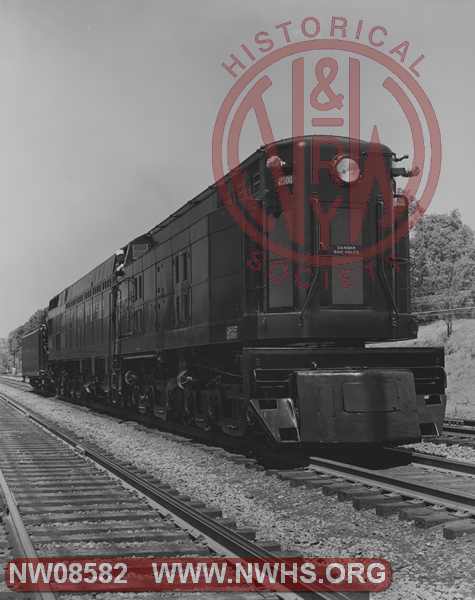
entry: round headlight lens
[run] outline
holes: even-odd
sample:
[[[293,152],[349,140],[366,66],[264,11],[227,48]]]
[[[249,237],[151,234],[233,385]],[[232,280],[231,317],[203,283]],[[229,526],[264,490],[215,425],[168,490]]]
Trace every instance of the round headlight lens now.
[[[266,163],[266,167],[269,169],[274,169],[285,166],[286,163],[278,156],[277,155],[273,155],[267,159]]]
[[[342,182],[347,183],[352,183],[358,180],[360,176],[360,169],[359,165],[357,161],[347,156],[341,156],[336,159],[335,166],[335,170],[338,177]]]

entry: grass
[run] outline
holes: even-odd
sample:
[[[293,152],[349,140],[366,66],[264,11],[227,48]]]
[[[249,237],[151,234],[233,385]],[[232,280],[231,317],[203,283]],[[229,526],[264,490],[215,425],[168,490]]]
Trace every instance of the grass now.
[[[401,342],[390,345],[413,346],[445,346],[445,358],[448,381],[447,393],[448,397],[447,408],[447,415],[462,418],[475,418],[475,319],[460,319],[453,322],[453,331],[451,336],[447,338],[447,329],[444,321],[437,321],[427,325],[420,326],[417,340]]]

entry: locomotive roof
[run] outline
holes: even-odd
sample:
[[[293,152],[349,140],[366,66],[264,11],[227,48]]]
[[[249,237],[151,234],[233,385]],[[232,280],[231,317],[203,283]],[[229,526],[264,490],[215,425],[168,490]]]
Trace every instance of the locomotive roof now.
[[[306,136],[283,138],[276,141],[273,145],[286,145],[297,140],[302,140],[305,142],[309,142],[317,138],[330,146],[333,146],[337,144],[344,145],[348,145],[351,143],[358,143],[363,150],[363,152],[369,152],[383,149],[383,153],[393,154],[392,153],[391,149],[386,145],[376,142],[370,142],[360,139],[343,136],[327,135],[304,135]],[[264,145],[258,150],[262,150],[271,145]]]
[[[250,163],[260,154],[272,147],[283,147],[300,140],[305,143],[309,143],[316,138],[331,146],[341,145],[346,146],[358,143],[362,154],[370,153],[381,150],[384,155],[392,155],[391,149],[387,146],[383,144],[375,142],[369,142],[349,137],[329,135],[305,135],[307,136],[283,138],[271,144],[263,145],[241,162],[238,166],[231,170],[222,178],[214,183],[187,202],[150,230],[148,234],[153,235],[172,221],[186,213],[189,210],[206,198],[210,190],[214,189],[217,185],[228,178],[239,169],[246,166]]]
[[[392,155],[390,148],[382,144],[342,136],[324,135],[305,135],[307,136],[283,138],[278,140],[272,144],[263,145],[245,159],[236,167],[230,171],[222,178],[209,186],[179,208],[150,230],[128,241],[124,248],[145,235],[152,236],[165,228],[178,218],[183,216],[196,206],[200,204],[209,197],[219,183],[225,181],[240,168],[245,168],[250,164],[261,154],[271,147],[284,147],[299,140],[307,144],[316,139],[329,146],[348,146],[352,143],[359,143],[361,154],[366,154],[382,150],[383,154]],[[112,255],[91,269],[81,277],[61,290],[58,295],[68,290],[68,296],[72,297],[77,293],[81,293],[90,288],[95,282],[112,275],[114,260],[114,255]]]

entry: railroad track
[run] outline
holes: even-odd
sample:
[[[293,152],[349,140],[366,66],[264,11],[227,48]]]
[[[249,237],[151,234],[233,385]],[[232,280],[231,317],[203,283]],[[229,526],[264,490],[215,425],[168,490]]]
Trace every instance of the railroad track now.
[[[334,494],[341,500],[352,500],[356,509],[375,508],[377,513],[381,515],[399,513],[402,518],[414,520],[416,525],[423,527],[438,524],[445,524],[444,533],[447,537],[456,537],[460,532],[475,530],[475,465],[465,462],[403,449],[390,448],[383,451],[402,460],[404,456],[410,464],[383,469],[367,468],[321,457],[313,457],[310,461],[310,469],[291,471],[277,471],[281,477],[297,484],[304,484],[321,489],[326,494]],[[252,463],[253,459],[243,459]]]
[[[241,528],[223,518],[219,510],[191,500],[158,480],[138,473],[134,467],[117,461],[98,447],[81,443],[68,433],[60,430],[52,423],[27,411],[4,393],[0,393],[0,479],[13,528],[21,541],[16,556],[149,556],[239,556],[277,560],[282,557],[280,546],[272,542],[256,541],[254,530]],[[352,600],[356,597],[353,593],[308,591],[301,597],[325,600]],[[265,593],[264,598],[281,598],[279,594]],[[48,600],[57,596],[49,593],[39,597]],[[298,593],[285,596],[299,598]],[[243,598],[237,593],[236,600]]]
[[[309,468],[290,470],[269,469],[266,474],[276,476],[292,486],[304,486],[329,496],[334,496],[340,501],[351,501],[357,510],[374,509],[379,516],[399,515],[400,520],[413,521],[416,527],[426,528],[442,524],[444,538],[454,539],[467,534],[475,536],[475,464],[445,458],[402,449],[381,449],[382,455],[376,464],[369,467],[364,465],[368,458],[365,454],[336,459],[328,456],[311,456]],[[233,459],[252,468],[255,461],[249,458]],[[354,464],[359,460],[362,464]]]
[[[419,527],[444,526],[444,537],[451,539],[467,533],[475,534],[475,465],[402,450],[401,452],[412,459],[410,464],[393,467],[375,469],[322,457],[311,457],[309,468],[290,472],[275,472],[281,479],[289,481],[291,485],[301,485],[320,490],[326,495],[335,495],[340,501],[351,501],[357,510],[375,509],[378,515],[383,516],[398,514],[401,519],[414,521],[415,525]]]
[[[413,464],[418,464],[437,468],[463,474],[475,476],[475,463],[446,458],[446,457],[400,448],[391,448],[387,450],[396,456],[405,457]]]
[[[461,427],[459,426],[466,427],[475,428],[475,420],[471,419],[465,419],[453,417],[447,417],[444,422],[446,426],[450,426]]]
[[[444,434],[450,436],[457,437],[475,447],[475,421],[470,419],[447,419],[444,423]]]
[[[460,445],[475,448],[475,421],[471,420],[455,419],[447,419],[444,423],[444,427],[441,436],[433,441],[436,443],[450,445]]]
[[[1,376],[0,374],[0,382],[10,386],[11,387],[22,390],[23,391],[32,391],[30,384],[19,379],[15,379],[11,377]]]

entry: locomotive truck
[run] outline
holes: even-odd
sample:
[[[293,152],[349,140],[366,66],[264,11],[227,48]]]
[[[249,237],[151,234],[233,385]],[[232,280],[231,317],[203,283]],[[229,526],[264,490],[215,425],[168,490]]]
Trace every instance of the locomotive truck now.
[[[164,424],[179,424],[212,434],[263,440],[286,447],[313,444],[403,444],[438,434],[444,417],[446,380],[443,348],[379,347],[373,343],[417,338],[417,322],[410,313],[408,199],[396,191],[396,177],[412,177],[415,173],[398,167],[399,158],[383,144],[330,136],[306,136],[261,147],[225,177],[199,194],[154,228],[137,237],[49,301],[47,327],[29,338],[37,341],[24,345],[24,371],[35,390],[82,403],[94,402],[128,411]],[[32,344],[41,357],[32,359]],[[236,210],[246,218],[235,219]],[[370,257],[367,248],[377,248]]]

